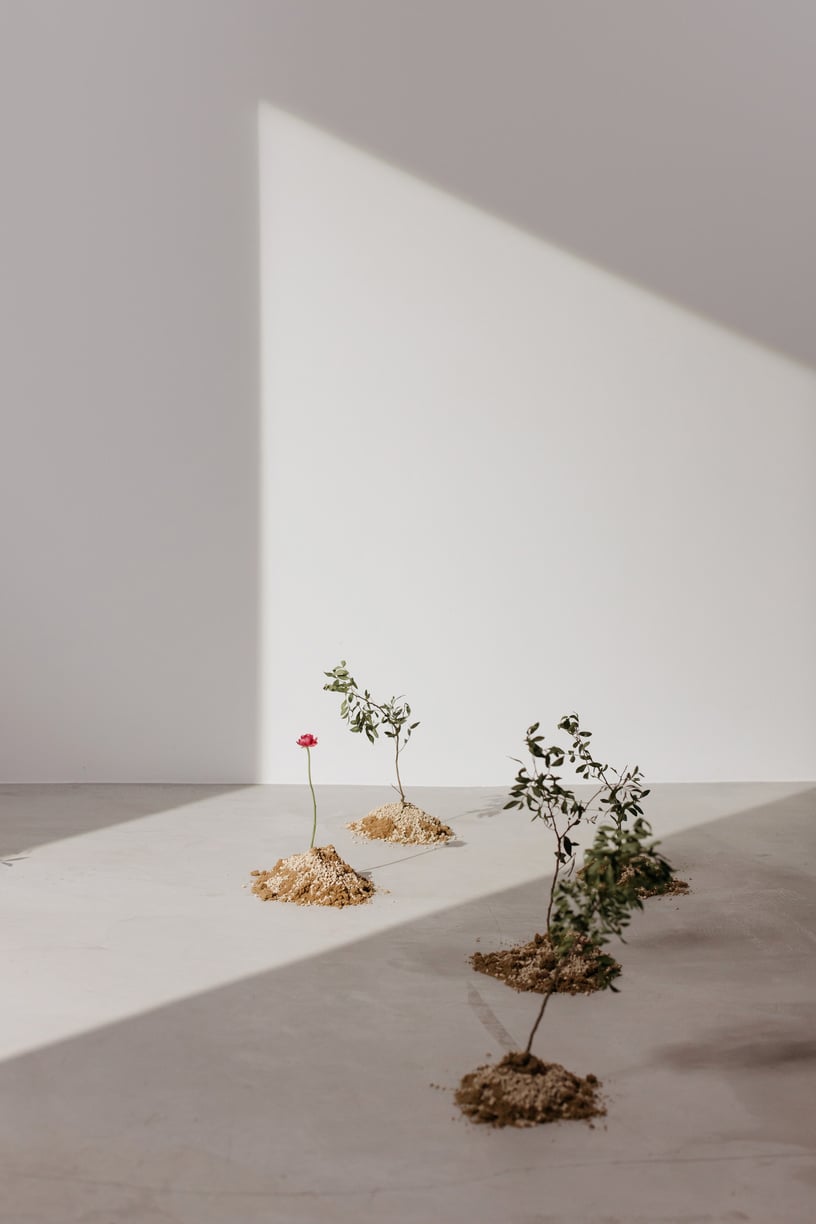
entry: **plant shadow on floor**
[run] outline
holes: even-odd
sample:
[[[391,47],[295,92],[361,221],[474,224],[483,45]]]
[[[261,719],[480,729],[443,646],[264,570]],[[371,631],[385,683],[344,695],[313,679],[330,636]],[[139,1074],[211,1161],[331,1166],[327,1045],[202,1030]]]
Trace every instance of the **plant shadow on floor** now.
[[[402,864],[415,859],[424,857],[429,854],[451,849],[461,848],[468,843],[464,840],[458,837],[451,841],[434,845],[424,846],[412,853],[408,853],[373,866],[359,873],[364,876],[369,877],[376,871],[389,867]],[[410,845],[406,846],[406,850],[411,849]]]

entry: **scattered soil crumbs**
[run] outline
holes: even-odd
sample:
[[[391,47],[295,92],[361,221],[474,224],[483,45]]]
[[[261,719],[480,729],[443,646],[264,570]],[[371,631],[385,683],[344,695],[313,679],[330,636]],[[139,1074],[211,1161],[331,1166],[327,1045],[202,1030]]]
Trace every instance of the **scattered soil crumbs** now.
[[[581,1079],[558,1064],[546,1063],[531,1054],[510,1052],[496,1065],[483,1066],[463,1077],[454,1099],[464,1114],[475,1122],[487,1123],[495,1127],[513,1126],[524,1127],[566,1119],[589,1119],[607,1113],[599,1094],[600,1083],[593,1074]]]
[[[685,894],[690,891],[689,883],[673,875],[667,884],[655,886],[645,879],[643,885],[637,891],[637,895],[641,900],[661,896],[676,896]],[[637,879],[638,869],[638,857],[634,857],[621,874],[620,883],[627,883],[634,878]]]
[[[343,907],[367,902],[376,890],[371,882],[358,874],[337,853],[333,845],[326,845],[279,860],[271,871],[253,871],[252,892],[264,901],[275,900],[304,905]]]
[[[552,975],[558,963],[547,936],[537,934],[528,943],[507,949],[486,953],[476,952],[469,958],[475,970],[497,978],[517,990],[546,994],[551,988]],[[602,989],[621,972],[621,965],[611,957],[596,948],[583,936],[574,945],[568,957],[561,961],[555,993],[589,994]]]
[[[404,845],[444,843],[456,836],[451,828],[412,803],[405,801],[386,804],[374,810],[362,819],[347,826],[352,831],[369,840],[381,840]]]
[[[673,876],[668,885],[662,888],[642,888],[638,890],[638,895],[640,899],[646,899],[654,897],[667,897],[684,895],[690,892],[690,883]]]

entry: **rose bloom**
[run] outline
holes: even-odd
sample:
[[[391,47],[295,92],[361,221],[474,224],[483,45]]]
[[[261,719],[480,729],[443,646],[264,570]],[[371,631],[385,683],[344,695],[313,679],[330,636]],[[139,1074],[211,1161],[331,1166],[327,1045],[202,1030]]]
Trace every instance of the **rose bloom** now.
[[[297,741],[297,745],[305,748],[309,748],[317,746],[319,740],[315,736],[309,733],[305,733],[299,737]]]

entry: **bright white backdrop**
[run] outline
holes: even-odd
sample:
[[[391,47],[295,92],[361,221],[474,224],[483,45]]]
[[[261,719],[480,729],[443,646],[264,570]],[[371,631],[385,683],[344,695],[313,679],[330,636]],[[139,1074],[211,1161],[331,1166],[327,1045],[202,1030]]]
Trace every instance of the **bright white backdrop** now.
[[[507,777],[527,723],[577,709],[613,763],[634,755],[650,777],[668,780],[795,778],[813,775],[816,586],[809,545],[815,514],[816,377],[811,372],[542,242],[299,121],[265,106],[260,123],[263,311],[263,659],[262,780],[288,783],[303,776],[295,736],[306,729],[320,736],[318,775],[324,782],[389,781],[389,751],[347,734],[320,673],[343,657],[375,696],[406,692],[422,724],[404,761],[405,783],[491,785]]]
[[[813,14],[791,0],[769,10],[717,0],[695,14],[681,1],[620,0],[611,13],[592,3],[448,0],[151,0],[6,1],[0,5],[0,143],[3,149],[0,308],[3,478],[0,484],[0,779],[11,781],[229,781],[300,778],[303,763],[291,737],[310,726],[322,736],[317,769],[323,780],[387,782],[387,758],[346,735],[320,673],[344,654],[376,691],[407,690],[423,723],[406,760],[406,782],[504,782],[526,721],[577,706],[613,757],[633,753],[654,778],[799,778],[816,776],[813,719],[814,374],[563,254],[558,243],[785,350],[812,358],[813,277],[806,266],[816,188],[811,146]],[[259,225],[257,113],[259,98],[311,118],[312,130],[279,116],[263,157],[264,214]],[[266,247],[263,423],[259,396],[259,231]],[[460,202],[466,196],[556,245],[550,247]]]

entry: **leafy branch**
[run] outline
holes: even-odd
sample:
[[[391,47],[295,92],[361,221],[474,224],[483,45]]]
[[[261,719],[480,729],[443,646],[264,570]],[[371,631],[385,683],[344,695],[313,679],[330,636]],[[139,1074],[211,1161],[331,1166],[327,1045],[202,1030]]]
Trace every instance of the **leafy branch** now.
[[[651,836],[651,828],[643,818],[643,801],[649,793],[638,765],[619,771],[595,757],[590,743],[592,732],[581,729],[578,714],[572,713],[562,717],[556,726],[570,738],[567,747],[556,744],[546,746],[537,722],[528,728],[525,741],[530,760],[528,765],[514,758],[520,767],[505,808],[527,808],[535,819],[542,819],[555,835],[555,870],[551,884],[547,913],[547,932],[549,936],[554,899],[560,880],[573,874],[578,844],[570,834],[581,822],[594,823],[602,816],[621,831],[633,820],[632,830],[640,830],[638,845],[642,848],[644,838]],[[631,842],[627,868],[639,887],[662,888],[671,881],[671,868],[666,864],[658,870],[647,852],[639,853]],[[568,761],[582,782],[595,783],[595,790],[583,801],[564,783],[560,770]]]
[[[414,730],[419,726],[419,722],[410,723],[411,707],[402,696],[380,703],[373,700],[368,689],[363,691],[348,671],[345,659],[340,664],[330,671],[324,673],[330,682],[323,686],[324,691],[339,692],[343,697],[339,712],[353,733],[365,734],[370,743],[374,743],[382,729],[383,736],[392,740],[394,744],[394,760],[397,784],[395,788],[399,793],[402,804],[407,803],[400,775],[400,753],[406,747]]]
[[[650,792],[643,784],[643,775],[637,765],[620,773],[607,763],[602,763],[594,758],[589,741],[592,737],[592,732],[580,730],[578,714],[565,715],[558,723],[558,728],[570,735],[571,743],[566,752],[566,757],[575,767],[575,773],[585,781],[596,781],[600,785],[585,806],[589,809],[597,799],[599,807],[608,809],[602,814],[609,817],[618,825],[624,824],[629,818],[643,815],[641,802]],[[601,813],[596,811],[594,818]]]
[[[641,869],[654,879],[671,878],[671,867],[658,851],[654,842],[646,842],[652,830],[644,818],[638,817],[630,830],[622,822],[598,827],[592,844],[587,850],[581,872],[572,878],[560,880],[554,892],[548,933],[557,961],[549,986],[528,1039],[524,1054],[529,1054],[537,1030],[543,1018],[550,997],[557,988],[561,969],[577,941],[585,940],[601,950],[614,934],[623,940],[623,931],[629,925],[633,912],[644,908],[639,894]],[[600,977],[601,988],[616,991],[611,973]],[[602,953],[600,959],[608,968],[614,964],[612,958]],[[631,870],[634,860],[638,861],[638,873]]]
[[[531,819],[541,819],[555,835],[555,868],[551,884],[546,921],[548,934],[556,888],[563,868],[569,875],[573,871],[579,843],[569,835],[586,817],[589,806],[577,798],[573,791],[562,785],[562,776],[557,772],[564,764],[568,752],[558,744],[544,746],[544,736],[537,734],[541,723],[536,722],[527,729],[525,743],[530,759],[529,765],[516,758],[512,758],[520,767],[504,809],[528,809],[532,814]],[[575,735],[581,735],[576,718]]]

